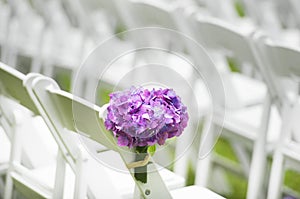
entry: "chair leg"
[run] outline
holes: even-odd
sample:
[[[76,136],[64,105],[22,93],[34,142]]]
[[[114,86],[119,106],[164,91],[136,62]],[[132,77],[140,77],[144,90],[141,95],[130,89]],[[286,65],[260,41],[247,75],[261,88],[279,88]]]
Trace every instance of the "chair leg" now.
[[[248,199],[252,199],[265,198],[265,193],[263,193],[263,189],[262,188],[264,180],[266,167],[267,155],[266,147],[267,139],[267,135],[270,117],[271,109],[271,100],[269,96],[267,96],[263,106],[263,111],[260,129],[257,133],[258,133],[257,138],[254,143],[250,170],[248,179],[247,198]]]
[[[77,162],[76,163],[76,171],[75,177],[76,175],[75,186],[75,191],[74,198],[77,199],[85,199],[87,195],[88,190],[88,186],[86,173],[87,169],[88,160],[85,150],[82,146],[79,146]]]
[[[179,158],[180,159],[176,160],[174,167],[174,172],[179,175],[185,178],[186,178],[189,159],[190,158],[191,148],[190,148],[187,150],[189,144],[193,142],[192,141],[189,135],[189,133],[184,134],[186,135],[182,135],[181,140],[176,143],[175,153],[176,155],[175,159]],[[187,133],[188,132],[192,133],[191,129],[187,129]]]
[[[265,198],[264,194],[262,190],[263,183],[265,174],[266,166],[267,155],[263,144],[261,143],[257,143],[254,145],[258,145],[260,144],[262,146],[254,146],[254,150],[253,152],[251,166],[249,174],[248,184],[247,195],[247,199],[252,199]]]
[[[12,198],[13,188],[13,181],[11,175],[10,177],[10,173],[7,173],[6,180],[6,182],[4,194],[4,199],[10,199]]]
[[[283,154],[279,151],[277,151],[274,156],[274,157],[272,165],[270,177],[268,190],[268,194],[267,198],[270,199],[279,199],[281,195],[281,185],[283,180],[283,176],[284,168],[283,170],[284,159]]]
[[[64,191],[65,173],[66,166],[65,161],[63,155],[61,151],[58,151],[57,154],[57,161],[55,179],[54,189],[53,194],[53,198],[63,198]]]
[[[275,151],[273,157],[273,161],[270,176],[268,191],[268,195],[267,198],[270,199],[278,199],[281,197],[283,178],[284,170],[284,166],[285,162],[284,155],[281,150],[285,147],[285,143],[287,143],[291,138],[292,129],[293,125],[293,118],[298,118],[294,116],[295,111],[292,111],[294,107],[289,104],[284,104],[283,107],[282,119],[283,118],[281,129],[281,133],[278,145],[275,149]]]
[[[210,174],[210,170],[212,165],[212,154],[208,154],[204,159],[198,161],[197,167],[196,171],[197,171],[196,179],[195,180],[195,184],[200,186],[207,187]]]
[[[199,185],[200,186],[207,187],[209,176],[210,170],[212,166],[212,160],[213,146],[215,143],[214,144],[216,125],[212,123],[210,129],[208,129],[210,125],[209,124],[208,122],[205,122],[204,125],[203,135],[201,136],[201,140],[199,152],[200,156],[198,161],[197,164],[196,175],[195,184]]]
[[[12,195],[13,189],[13,180],[11,176],[11,173],[13,169],[13,163],[16,162],[20,162],[21,158],[21,153],[22,149],[20,137],[18,134],[21,127],[18,125],[16,125],[13,130],[13,132],[11,144],[11,150],[10,157],[9,166],[6,177],[6,184],[4,194],[4,199],[11,199],[13,194]]]
[[[0,191],[0,195],[1,197],[4,196],[4,190],[3,189],[5,186],[2,178],[0,178],[0,188],[1,186]],[[0,175],[0,177],[1,177],[1,176]]]

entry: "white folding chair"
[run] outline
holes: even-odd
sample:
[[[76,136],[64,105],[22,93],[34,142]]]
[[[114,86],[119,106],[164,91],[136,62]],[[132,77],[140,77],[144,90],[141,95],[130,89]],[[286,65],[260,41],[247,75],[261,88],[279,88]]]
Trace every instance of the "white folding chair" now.
[[[49,166],[49,164],[55,163],[56,153],[57,149],[48,129],[39,115],[37,109],[32,101],[23,85],[23,81],[26,79],[25,75],[8,66],[1,63],[0,66],[1,85],[0,108],[2,116],[1,119],[1,124],[9,138],[11,145],[9,164],[7,172],[5,188],[5,194],[4,198],[9,199],[12,197],[13,187],[27,197],[40,196],[49,197],[52,195],[48,190],[42,188],[38,182],[38,177],[33,175],[34,172]],[[51,178],[49,172],[44,178]],[[31,75],[30,79],[34,78],[38,75]]]
[[[119,1],[116,0],[115,4],[117,9],[121,16],[127,29],[137,29],[150,27],[154,27],[176,31],[178,30],[177,23],[173,15],[177,15],[176,11],[180,5],[177,1],[167,4],[166,2],[152,1],[141,1],[137,0]],[[167,50],[183,50],[184,47],[180,41],[174,42],[173,38],[166,37],[162,34],[155,35],[152,33],[146,34],[146,31],[142,38],[138,34],[126,39],[133,41],[137,46],[140,46],[140,43],[153,45],[157,44]],[[151,60],[151,55],[146,56],[142,58]],[[166,62],[170,60],[163,58],[161,59]]]
[[[77,0],[73,1],[66,0],[68,1],[63,1],[69,7],[71,16],[74,20],[78,22],[78,25],[83,31],[97,42],[102,38],[111,36],[116,33],[117,26],[121,26],[122,20],[117,11],[116,6],[114,0],[110,1],[101,1],[103,0],[97,1],[92,0],[86,1]],[[98,22],[100,19],[102,22],[100,25]]]
[[[258,80],[243,74],[229,72],[227,69],[222,69],[220,73],[224,82],[226,105],[226,112],[224,121],[213,120],[213,125],[224,129],[221,135],[229,140],[239,160],[241,168],[233,164],[227,164],[216,156],[208,155],[205,159],[198,161],[198,167],[199,171],[204,170],[208,172],[201,172],[196,178],[196,182],[207,187],[209,172],[209,168],[211,168],[211,163],[215,160],[222,165],[229,167],[248,178],[248,185],[247,198],[259,198],[258,193],[261,193],[264,179],[265,164],[267,159],[267,154],[276,138],[276,126],[274,129],[273,123],[279,125],[279,118],[275,108],[271,108],[270,100],[264,83]],[[241,71],[243,65],[248,67],[250,66],[255,73],[261,76],[258,68],[258,64],[249,41],[252,31],[250,30],[241,30],[228,24],[215,19],[198,17],[193,21],[195,38],[210,51],[217,51],[217,56],[222,55],[234,57],[239,65]],[[250,148],[253,152],[251,157],[247,152],[246,148]],[[219,62],[212,56],[218,68]],[[268,125],[270,120],[272,125]],[[213,136],[213,132],[212,134],[208,136]]]
[[[27,1],[9,1],[11,12],[8,34],[6,41],[6,45],[7,47],[3,55],[3,59],[2,61],[20,70],[24,73],[30,71],[31,66],[34,62],[34,58],[38,56],[40,44],[42,37],[44,25],[44,21],[38,14],[30,5]]]
[[[297,22],[298,28],[300,24],[300,15],[296,8],[300,6],[300,5],[299,1],[295,0],[291,0],[289,1],[292,8],[293,14],[295,18],[295,19]]]
[[[235,10],[234,3],[232,0],[218,1],[220,0],[216,0],[212,1],[205,1],[205,5],[207,8],[212,14],[212,16],[223,19],[230,22],[236,22],[239,17],[237,11]]]
[[[160,173],[163,177],[163,173],[170,171],[162,170],[157,171],[153,159],[148,165],[149,170],[147,183],[141,183],[131,178],[133,170],[126,167],[132,160],[128,155],[128,149],[118,147],[114,138],[111,132],[106,131],[103,122],[104,112],[105,108],[101,108],[95,105],[66,92],[60,90],[55,82],[48,78],[37,78],[32,85],[33,91],[37,98],[41,103],[45,112],[47,112],[47,119],[51,119],[53,125],[56,129],[60,129],[64,128],[65,132],[61,131],[57,132],[61,136],[62,140],[69,150],[71,157],[72,155],[72,148],[71,141],[68,137],[68,133],[78,133],[78,135],[87,137],[107,147],[107,148],[116,151],[103,152],[97,155],[100,160],[102,155],[109,152],[109,157],[118,159],[115,155],[119,154],[122,160],[116,164],[128,172],[122,174],[105,167],[98,162],[98,169],[102,169],[106,171],[109,176],[103,175],[100,180],[104,180],[104,182],[99,182],[96,184],[98,190],[104,188],[108,197],[114,197],[109,194],[118,193],[124,196],[121,190],[124,190],[126,185],[126,192],[130,192],[133,193],[133,187],[128,186],[135,182],[138,191],[135,192],[135,198],[169,198],[186,197],[185,193],[190,197],[222,198],[221,197],[204,188],[200,188],[195,186],[184,188],[169,192],[167,188],[170,179],[161,179]],[[85,167],[83,162],[80,168],[76,167],[77,169],[81,169],[82,175],[78,176],[82,186],[78,187],[78,196],[83,197],[85,196],[84,184],[83,180],[89,181],[91,178],[83,174],[90,171],[84,169]],[[114,189],[110,188],[119,180],[122,180],[122,175],[127,175],[126,181],[121,182],[125,184],[120,184]],[[95,176],[100,170],[91,170],[92,176]],[[109,184],[109,179],[112,179],[111,184]],[[127,196],[132,198],[132,194]],[[108,178],[114,176],[116,178]],[[99,197],[99,195],[95,195],[95,197]],[[114,172],[116,174],[110,174]]]
[[[66,146],[70,154],[76,155],[73,148],[76,148],[76,145],[78,145],[79,138],[77,138],[77,141],[70,137],[73,133],[65,130],[64,128],[67,128],[71,130],[76,132],[75,128],[69,125],[75,125],[71,123],[62,123],[67,119],[71,119],[72,113],[72,103],[66,104],[65,107],[64,112],[60,113],[60,115],[56,112],[53,111],[57,109],[57,105],[55,104],[55,100],[53,101],[51,96],[51,92],[47,90],[44,91],[40,88],[37,92],[38,98],[43,98],[39,100],[43,104],[43,109],[47,114],[49,118],[48,120],[51,120],[57,130],[56,133],[59,134]],[[102,168],[101,170],[108,170],[110,175],[112,175],[120,179],[120,183],[123,182],[126,184],[127,188],[123,187],[126,185],[122,185],[122,189],[117,192],[121,195],[129,198],[132,193],[134,185],[129,175],[117,175],[116,171],[109,169]],[[182,177],[176,176],[169,171],[165,169],[162,171],[164,179],[167,181],[167,185],[172,189],[180,187],[184,185],[184,180]],[[96,190],[97,190],[96,184],[102,183],[101,181],[97,182],[88,182],[89,185]],[[94,161],[87,165],[91,166],[95,165]],[[48,79],[48,85],[53,85],[53,80],[49,83]],[[80,173],[74,169],[77,177]],[[97,156],[96,149],[91,149],[92,152],[93,150]],[[90,193],[97,193],[93,189]],[[98,172],[99,175],[100,170],[94,174],[95,176]],[[61,122],[59,118],[63,117]],[[94,143],[90,142],[89,141],[89,145]],[[71,161],[71,165],[75,165]],[[98,169],[102,166],[98,165]],[[109,176],[108,179],[113,177]],[[55,89],[57,86],[55,83]],[[66,95],[63,91],[62,93]],[[104,146],[107,147],[105,143]],[[108,188],[105,189],[109,190]]]
[[[273,199],[281,198],[282,192],[286,192],[292,195],[296,194],[283,187],[283,177],[287,168],[295,169],[299,171],[299,163],[300,159],[298,154],[299,152],[299,126],[298,122],[299,114],[299,82],[300,70],[298,64],[300,64],[300,49],[293,48],[280,44],[274,42],[264,36],[257,34],[255,38],[256,46],[260,53],[261,59],[269,80],[268,85],[272,91],[273,89],[272,96],[273,101],[278,107],[282,120],[281,133],[274,152],[272,166],[269,183],[268,198]]]
[[[236,108],[254,105],[261,103],[264,100],[266,89],[262,82],[246,76],[255,76],[252,71],[256,71],[257,64],[252,52],[247,36],[248,38],[254,30],[253,28],[248,29],[240,28],[214,18],[203,17],[199,16],[194,20],[190,19],[194,31],[193,35],[197,41],[205,47],[208,51],[220,72],[222,74],[226,93],[229,93],[228,98],[228,103],[225,105],[229,108]],[[231,73],[226,62],[226,57],[234,58],[235,65],[243,74],[244,70],[246,75],[238,73]]]
[[[7,42],[9,26],[11,11],[11,9],[9,5],[8,4],[1,1],[0,4],[1,13],[1,17],[0,30],[1,30],[0,37],[0,57],[2,61],[5,61],[7,50]]]
[[[45,21],[46,25],[43,36],[40,46],[40,52],[36,59],[32,67],[32,72],[37,72],[56,78],[56,75],[60,72],[71,73],[79,66],[81,61],[83,57],[86,52],[85,45],[86,39],[83,33],[83,30],[81,30],[76,27],[72,26],[67,15],[63,9],[61,1],[57,0],[44,2],[45,1],[35,0],[33,3],[34,7],[43,17]],[[49,14],[50,12],[56,14]]]
[[[268,36],[276,40],[281,41],[287,42],[293,45],[299,45],[299,32],[295,26],[297,18],[296,16],[298,12],[294,12],[294,7],[295,9],[297,4],[293,4],[293,0],[288,1],[276,0],[275,1],[269,0],[260,1],[254,0],[243,0],[244,5],[246,10],[257,26],[268,34]]]

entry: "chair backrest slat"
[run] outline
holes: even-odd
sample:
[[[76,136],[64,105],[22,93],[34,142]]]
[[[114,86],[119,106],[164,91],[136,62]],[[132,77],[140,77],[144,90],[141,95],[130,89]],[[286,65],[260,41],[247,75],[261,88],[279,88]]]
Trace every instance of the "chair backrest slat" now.
[[[280,76],[291,76],[289,77],[296,76],[300,76],[300,49],[296,49],[290,48],[286,46],[281,45],[272,43],[273,42],[267,41],[265,46],[266,48],[266,52],[270,62],[275,73]]]
[[[25,75],[6,65],[2,63],[0,63],[0,78],[1,88],[5,89],[3,91],[7,96],[8,97],[12,98],[17,101],[21,104],[33,112],[33,113],[38,114],[38,111],[35,106],[28,93],[24,88],[23,83],[24,78],[25,80]]]
[[[251,35],[252,31],[251,28],[246,30],[240,30],[233,26],[229,24],[219,20],[211,18],[207,18],[197,17],[194,21],[194,27],[198,36],[199,41],[203,43],[205,47],[212,49],[222,49],[232,54],[236,59],[242,63],[247,62],[255,66],[255,59],[252,53],[250,45],[248,41],[247,37]]]
[[[159,4],[152,2],[132,1],[129,7],[133,17],[135,18],[135,24],[137,27],[152,26],[159,26],[164,28],[175,29],[176,29],[176,25],[172,17],[169,13],[171,13],[173,8],[168,5],[160,4]]]
[[[79,98],[75,98],[72,94],[59,90],[49,90],[48,93],[51,98],[55,101],[58,107],[59,113],[65,127],[72,131],[76,132],[84,136],[87,136],[92,139],[100,143],[108,148],[113,149],[115,148],[115,143],[114,139],[111,134],[105,130],[102,119],[99,118],[99,112],[100,108],[89,103]],[[99,132],[100,129],[103,132]]]

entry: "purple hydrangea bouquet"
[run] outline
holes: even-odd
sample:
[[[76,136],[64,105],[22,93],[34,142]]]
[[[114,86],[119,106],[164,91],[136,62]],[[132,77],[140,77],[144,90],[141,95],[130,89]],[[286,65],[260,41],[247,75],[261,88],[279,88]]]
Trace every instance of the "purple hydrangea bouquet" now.
[[[167,139],[176,136],[180,136],[187,125],[188,117],[187,108],[182,104],[181,100],[172,89],[157,89],[148,90],[148,89],[133,87],[125,91],[115,92],[110,94],[110,102],[107,111],[107,115],[105,121],[105,127],[112,132],[117,139],[118,146],[128,147],[134,150],[136,154],[135,161],[140,162],[145,162],[145,159],[155,152],[155,144],[164,145]],[[144,183],[147,183],[147,162],[146,165],[134,167],[134,175],[136,179]]]

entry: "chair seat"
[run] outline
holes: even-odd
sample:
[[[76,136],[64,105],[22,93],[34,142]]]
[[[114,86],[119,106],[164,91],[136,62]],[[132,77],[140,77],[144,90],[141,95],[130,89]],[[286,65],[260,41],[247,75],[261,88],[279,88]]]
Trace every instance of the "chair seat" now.
[[[193,199],[193,198],[197,199],[201,198],[206,199],[221,199],[225,198],[205,188],[199,186],[193,185],[195,186],[191,186],[180,188],[181,189],[172,190],[171,193],[173,199],[181,199],[186,198]]]
[[[224,81],[225,97],[225,108],[230,111],[235,111],[244,110],[245,107],[253,107],[251,106],[262,104],[265,98],[267,90],[265,84],[257,80],[253,79],[241,74],[233,73],[228,75],[227,79],[228,81]],[[209,112],[213,108],[211,102],[211,97],[209,93],[209,89],[203,81],[198,81],[194,89],[197,93],[196,97],[199,104],[199,110],[205,113]]]
[[[290,142],[289,142],[283,150],[283,153],[288,157],[299,162],[300,160],[300,154],[299,156],[300,151],[300,147],[299,143],[297,143],[292,141]]]
[[[255,140],[258,135],[259,128],[262,116],[262,112],[263,108],[262,105],[257,105],[255,106],[247,107],[240,110],[231,110],[227,111],[223,125],[225,128],[251,140]],[[277,110],[275,107],[272,107],[271,112],[271,117],[268,130],[267,139],[268,142],[271,143],[275,142],[279,138],[281,126],[281,119]]]
[[[3,115],[9,124],[10,125],[16,123],[20,127],[15,129],[20,131],[20,137],[22,144],[24,156],[22,160],[24,165],[34,168],[36,168],[42,165],[46,165],[56,159],[57,146],[50,132],[43,119],[39,116],[34,117],[32,112],[27,109],[16,102],[15,102],[4,97],[1,97],[1,110],[3,111]],[[1,142],[1,146],[6,147],[7,144],[2,143],[3,142],[9,142],[8,138],[4,139],[4,136]],[[7,158],[5,155],[0,157],[0,161]],[[22,114],[13,114],[19,112]],[[7,128],[13,128],[8,126]],[[10,129],[4,129],[8,131]]]
[[[255,105],[263,102],[267,92],[267,87],[263,82],[247,76],[243,74],[235,72],[231,72],[228,68],[227,59],[222,55],[220,55],[218,50],[214,50],[209,53],[213,60],[215,64],[216,68],[219,72],[223,82],[224,89],[226,100],[226,108],[235,109],[241,108],[247,106]]]
[[[228,75],[228,81],[225,81],[224,84],[226,99],[226,107],[228,108],[235,109],[239,108],[258,104],[262,103],[265,98],[267,90],[265,84],[259,81],[241,74],[237,73],[232,73]]]
[[[283,30],[279,33],[278,38],[273,38],[276,39],[280,42],[284,42],[286,44],[290,46],[293,46],[298,47],[299,42],[300,44],[300,39],[299,34],[300,34],[298,29],[287,29]]]
[[[45,167],[35,169],[30,171],[30,176],[32,176],[36,183],[48,190],[50,190],[52,192],[55,180],[55,171],[56,169],[55,164],[52,164],[52,165]],[[66,171],[64,187],[64,198],[73,198],[74,190],[75,175],[74,174],[69,166],[67,164],[66,169]]]

